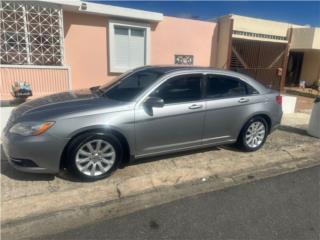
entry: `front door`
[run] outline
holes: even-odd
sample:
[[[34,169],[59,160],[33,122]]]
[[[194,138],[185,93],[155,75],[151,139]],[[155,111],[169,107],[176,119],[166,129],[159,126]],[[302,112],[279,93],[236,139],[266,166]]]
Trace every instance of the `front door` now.
[[[150,96],[160,98],[164,100],[164,107],[154,107],[150,110],[143,104],[137,106],[135,114],[136,152],[137,157],[174,151],[178,149],[187,149],[196,146],[201,145],[201,141],[203,128],[203,123],[205,111],[205,105],[202,96],[202,88],[203,74],[189,74],[187,75],[181,75],[168,79],[155,90]]]
[[[289,56],[288,64],[287,68],[286,81],[286,85],[289,86],[299,86],[300,76],[304,53],[302,52],[291,52]]]

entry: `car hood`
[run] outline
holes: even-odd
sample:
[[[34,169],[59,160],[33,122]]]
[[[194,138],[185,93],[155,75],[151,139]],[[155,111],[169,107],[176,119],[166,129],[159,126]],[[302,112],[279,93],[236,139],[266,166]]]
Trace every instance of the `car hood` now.
[[[75,113],[86,111],[92,111],[101,108],[106,109],[110,108],[110,110],[117,106],[124,105],[124,102],[116,101],[102,97],[100,97],[88,89],[83,89],[85,90],[69,91],[51,95],[33,100],[27,102],[22,104],[13,111],[9,121],[15,122],[19,119],[24,118],[53,118],[70,114]]]

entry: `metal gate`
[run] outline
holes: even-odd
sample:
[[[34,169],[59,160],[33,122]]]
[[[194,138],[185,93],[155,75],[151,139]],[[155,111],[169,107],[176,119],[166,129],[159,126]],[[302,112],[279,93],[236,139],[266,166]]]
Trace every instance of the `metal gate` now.
[[[261,41],[257,41],[241,39],[232,39],[232,43],[230,67],[231,70],[243,73],[248,75],[254,78],[266,86],[280,91],[281,85],[281,77],[285,68],[285,60],[287,49],[287,43],[282,43]]]

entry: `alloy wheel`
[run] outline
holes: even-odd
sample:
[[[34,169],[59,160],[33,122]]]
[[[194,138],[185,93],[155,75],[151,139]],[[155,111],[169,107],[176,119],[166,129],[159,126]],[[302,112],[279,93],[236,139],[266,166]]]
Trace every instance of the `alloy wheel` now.
[[[245,140],[247,145],[251,148],[256,148],[260,146],[263,142],[266,134],[266,130],[265,126],[262,122],[258,121],[254,121],[256,122],[251,123],[247,129],[245,136]]]
[[[76,166],[80,172],[88,176],[99,176],[107,172],[111,169],[115,162],[116,158],[116,152],[113,146],[108,142],[104,140],[100,139],[96,139],[85,143],[79,148],[76,154]]]

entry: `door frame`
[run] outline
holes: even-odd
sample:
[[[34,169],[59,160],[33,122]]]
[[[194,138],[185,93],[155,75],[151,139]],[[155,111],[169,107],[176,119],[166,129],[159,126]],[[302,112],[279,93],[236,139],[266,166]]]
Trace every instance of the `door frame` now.
[[[135,140],[134,142],[135,152],[137,152],[136,123],[136,112],[141,110],[145,101],[151,93],[167,81],[175,77],[186,75],[201,75],[200,85],[201,91],[201,99],[194,101],[189,101],[177,103],[173,103],[167,104],[167,106],[184,105],[196,103],[203,102],[203,109],[195,111],[203,111],[205,116],[206,106],[204,97],[205,91],[205,83],[206,79],[205,75],[208,74],[202,70],[195,70],[191,72],[189,71],[178,72],[180,73],[174,73],[166,75],[160,80],[154,84],[148,89],[143,93],[138,98],[134,107],[135,115],[134,123],[135,133]],[[184,150],[193,149],[202,146],[203,130],[203,123],[202,125],[201,135],[199,140],[192,142],[199,142],[199,144],[192,147],[188,147],[182,146],[175,149],[163,150],[150,153],[144,153],[135,155],[135,158],[141,158],[145,157],[158,155]]]
[[[296,87],[298,87],[302,69],[304,58],[304,52],[302,51],[291,51],[289,54],[288,63],[286,71],[285,87],[286,86],[291,87],[289,86],[293,85]],[[299,60],[296,61],[297,65],[298,64],[297,68],[294,69],[298,72],[296,72],[295,79],[289,79],[289,71],[288,70],[290,61],[291,58],[293,62],[295,61],[294,58]],[[294,81],[291,81],[292,80]]]
[[[202,71],[204,70],[196,70],[192,72],[189,71],[185,71],[177,73],[174,73],[166,75],[161,78],[157,82],[153,84],[147,89],[137,98],[136,103],[134,107],[134,109],[136,109],[143,105],[147,97],[157,88],[168,80],[174,77],[185,75],[194,75],[198,74],[203,75],[202,79],[201,80],[201,88],[202,94],[201,99],[203,99],[204,95],[204,86],[205,78],[204,76],[209,73]]]

